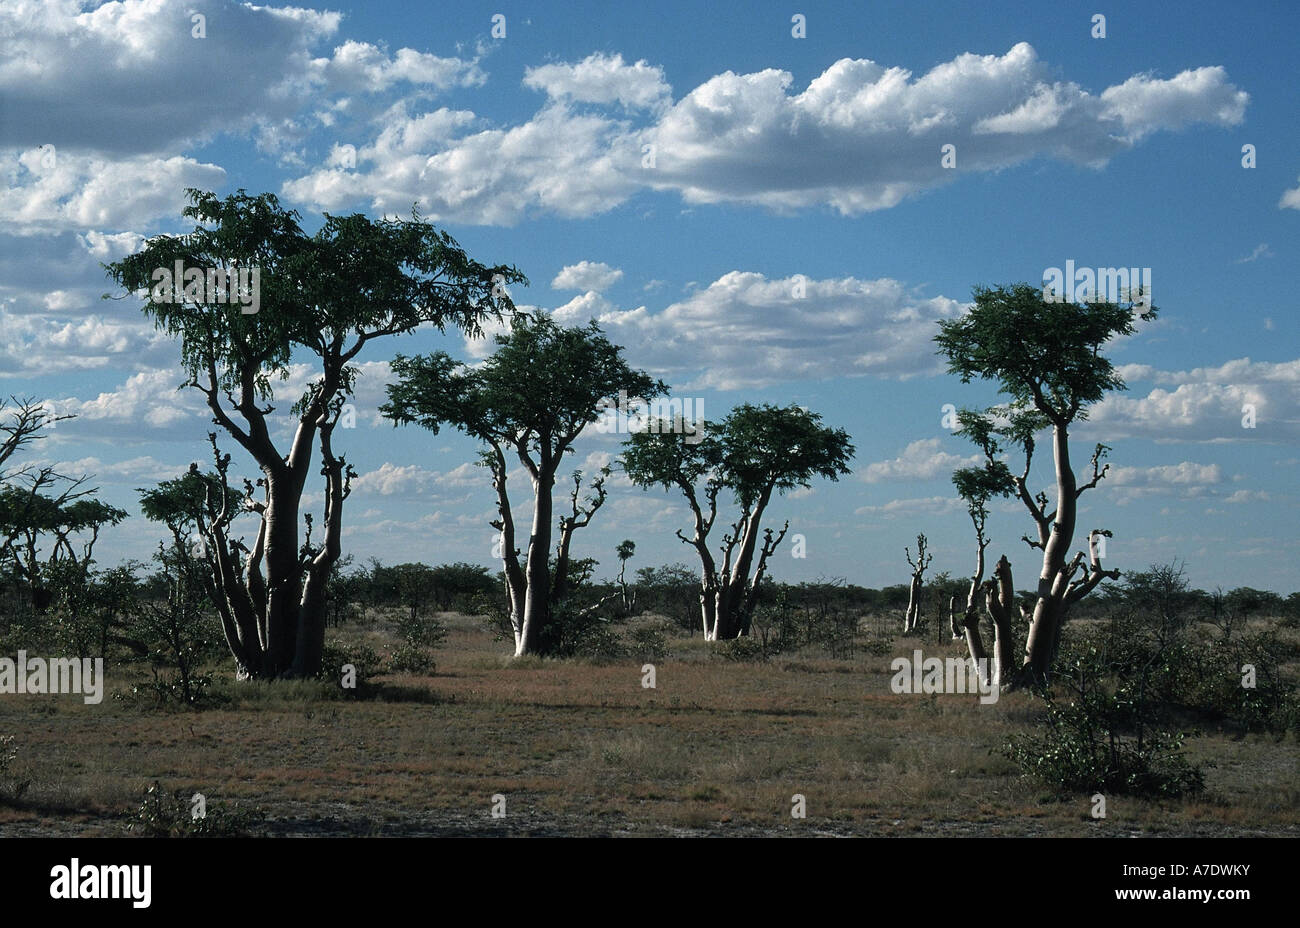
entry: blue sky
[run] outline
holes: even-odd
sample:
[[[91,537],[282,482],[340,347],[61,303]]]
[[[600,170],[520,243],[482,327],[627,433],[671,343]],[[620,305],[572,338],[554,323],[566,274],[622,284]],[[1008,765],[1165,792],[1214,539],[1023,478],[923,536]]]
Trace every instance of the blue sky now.
[[[1127,4],[1108,13],[1094,4],[992,10],[967,4],[371,4],[298,9],[152,0],[117,4],[0,2],[0,165],[0,393],[39,397],[78,418],[62,423],[32,457],[96,476],[105,498],[136,513],[99,542],[100,561],[148,557],[159,532],[135,511],[135,491],[205,459],[206,416],[179,384],[176,346],[150,329],[133,298],[109,300],[99,262],[118,259],[150,234],[179,231],[183,187],[276,192],[314,230],[322,212],[407,213],[413,202],[482,261],[515,263],[532,281],[511,296],[573,324],[597,317],[629,357],[719,418],[737,402],[802,403],[855,438],[855,473],[778,501],[771,516],[806,537],[807,558],[775,557],[773,575],[793,581],[835,576],[875,587],[907,579],[902,550],[922,530],[932,539],[936,570],[969,571],[971,530],[947,478],[973,451],[941,426],[942,406],[993,402],[993,389],[944,375],[930,341],[938,321],[962,313],[974,285],[1040,280],[1047,267],[1150,267],[1160,319],[1111,349],[1130,390],[1101,404],[1077,440],[1113,446],[1111,476],[1084,498],[1083,525],[1110,528],[1109,564],[1123,570],[1183,558],[1194,584],[1297,589],[1296,483],[1300,462],[1300,353],[1293,286],[1300,218],[1300,147],[1294,50],[1300,14],[1292,5]],[[467,439],[376,422],[391,355],[439,348],[476,359],[488,346],[422,333],[370,347],[356,398],[358,425],[339,442],[360,475],[345,515],[344,546],[360,559],[491,562],[492,491]],[[687,523],[677,498],[613,481],[610,502],[575,544],[612,573],[619,539],[638,542],[633,567],[692,559],[672,532]],[[1022,586],[1036,574],[1024,512],[1009,504],[993,514],[993,552],[1012,556]],[[618,455],[617,437],[588,435],[573,462],[589,469]],[[955,145],[956,168],[941,166],[942,145]],[[1243,405],[1256,407],[1256,428],[1242,428]],[[791,36],[795,13],[806,17],[806,38]],[[1106,14],[1105,38],[1091,36],[1097,11]],[[493,14],[505,16],[505,37],[492,37]],[[1242,167],[1245,144],[1255,146],[1256,168]]]

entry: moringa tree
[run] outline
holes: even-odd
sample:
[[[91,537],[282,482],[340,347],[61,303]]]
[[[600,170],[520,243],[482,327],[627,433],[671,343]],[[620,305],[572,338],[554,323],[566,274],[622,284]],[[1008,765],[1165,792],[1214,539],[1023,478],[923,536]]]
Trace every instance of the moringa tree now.
[[[920,599],[924,575],[934,555],[927,553],[928,541],[924,534],[918,534],[916,541],[918,550],[916,561],[911,560],[910,548],[905,547],[905,555],[912,572],[909,588],[909,596],[904,625],[904,634],[910,634],[916,631],[919,623]]]
[[[215,520],[206,529],[213,541],[215,599],[241,674],[264,679],[313,675],[321,669],[328,577],[340,554],[343,505],[350,488],[351,470],[334,448],[334,435],[357,377],[354,361],[370,341],[413,331],[422,324],[480,334],[482,322],[512,308],[503,284],[524,280],[514,267],[484,265],[471,259],[450,236],[413,215],[410,220],[373,220],[363,215],[328,216],[314,236],[302,232],[296,212],[284,210],[272,194],[250,196],[242,190],[224,198],[191,189],[184,215],[198,223],[190,234],[151,237],[140,251],[105,267],[111,278],[129,291],[146,293],[144,311],[162,331],[179,338],[186,386],[202,393],[216,425],[250,456],[262,473],[255,487],[246,481],[242,509],[257,516],[257,534],[251,550],[225,533],[224,485],[230,460],[211,438],[222,489],[216,490]],[[310,380],[290,408],[291,437],[286,446],[276,443],[272,379],[288,379],[294,358],[308,358]],[[301,536],[301,500],[315,452],[318,445],[325,487],[321,539],[313,542],[309,513],[305,540]]]
[[[628,366],[619,347],[609,342],[594,321],[584,327],[563,328],[546,315],[515,314],[509,331],[497,336],[498,350],[479,367],[467,365],[443,353],[409,358],[400,356],[391,363],[398,381],[388,386],[389,401],[380,410],[396,423],[416,423],[435,433],[446,423],[485,443],[481,461],[490,470],[497,495],[498,518],[490,523],[500,534],[516,656],[545,653],[554,641],[549,628],[554,607],[568,591],[572,567],[569,554],[574,531],[587,525],[606,499],[605,472],[592,483],[589,497],[581,500],[582,474],[575,474],[568,513],[560,520],[557,556],[552,573],[550,557],[554,513],[553,492],[557,472],[584,428],[629,402],[628,396],[650,399],[665,392],[667,386]],[[524,564],[520,563],[507,480],[509,458],[516,457],[532,482],[533,518]]]
[[[1034,522],[1036,536],[1023,539],[1043,555],[1034,606],[1020,611],[1030,624],[1019,679],[1039,682],[1046,678],[1070,607],[1106,577],[1118,577],[1118,571],[1102,569],[1099,545],[1069,557],[1075,534],[1078,498],[1101,481],[1110,466],[1102,463],[1110,449],[1097,443],[1091,456],[1089,473],[1081,482],[1072,465],[1069,430],[1108,392],[1126,387],[1102,349],[1114,338],[1133,334],[1138,320],[1152,319],[1157,311],[1138,293],[1121,302],[1097,301],[1079,303],[1045,298],[1043,291],[1025,284],[975,288],[972,310],[956,320],[942,321],[936,340],[948,362],[948,372],[958,374],[964,384],[975,378],[994,381],[1011,402],[963,417],[962,432],[978,440],[982,434],[986,466],[995,465],[1001,439],[1024,455],[1020,473],[1007,472],[1003,487],[1023,501]],[[1035,494],[1028,488],[1038,433],[1051,428],[1056,492]],[[986,600],[1010,611],[1013,604],[1010,563],[1003,557],[998,565],[998,583],[1007,593]],[[1077,577],[1086,555],[1089,566]]]
[[[963,410],[958,415],[959,433],[974,441],[985,453],[984,465],[961,468],[954,472],[952,481],[960,497],[965,501],[975,534],[976,548],[976,565],[970,581],[963,609],[959,613],[956,595],[950,602],[950,620],[953,639],[966,639],[970,655],[984,682],[1000,685],[1003,668],[1013,668],[1015,643],[1011,614],[1015,599],[1009,563],[1004,556],[999,561],[992,579],[985,585],[985,553],[990,541],[986,531],[989,504],[993,498],[1009,496],[1013,489],[1012,475],[1000,455],[1000,448],[993,434],[993,423],[980,413]],[[994,660],[992,666],[987,663],[988,655],[980,628],[981,592],[994,629]]]
[[[623,605],[625,609],[631,608],[635,601],[635,591],[630,596],[625,576],[627,562],[635,555],[635,542],[629,539],[625,539],[616,546],[616,555],[620,563],[620,571],[618,577],[618,582],[620,587]]]
[[[767,563],[788,531],[788,520],[778,534],[760,526],[773,494],[808,486],[816,475],[834,481],[847,472],[854,450],[845,431],[820,425],[821,416],[795,405],[787,407],[743,405],[734,408],[721,423],[686,423],[681,418],[639,431],[625,444],[622,465],[631,481],[644,489],[656,485],[683,492],[693,515],[694,531],[689,538],[678,529],[676,537],[695,548],[701,561],[700,600],[705,640],[725,640],[747,635]],[[708,538],[718,514],[718,496],[723,489],[731,491],[741,512],[722,539],[720,564],[711,551]]]

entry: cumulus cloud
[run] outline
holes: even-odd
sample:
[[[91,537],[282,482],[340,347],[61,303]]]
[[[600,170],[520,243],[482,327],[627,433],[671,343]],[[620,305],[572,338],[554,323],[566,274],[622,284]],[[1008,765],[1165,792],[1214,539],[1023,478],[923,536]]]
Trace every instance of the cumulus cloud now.
[[[818,280],[800,276],[769,278],[759,272],[733,271],[656,313],[643,306],[624,311],[593,291],[584,294],[553,310],[556,321],[573,326],[595,318],[615,342],[622,345],[650,371],[687,380],[685,387],[743,388],[812,379],[869,375],[905,378],[940,371],[932,341],[936,320],[957,317],[963,306],[947,297],[918,297],[897,280],[885,278],[868,281],[851,277]]]
[[[630,109],[654,109],[666,103],[671,94],[671,87],[665,82],[662,68],[652,66],[642,59],[631,65],[625,64],[621,54],[608,55],[596,53],[575,64],[558,63],[529,68],[525,73],[524,86],[543,91],[552,99],[576,102],[602,104],[618,103]]]
[[[75,397],[51,398],[49,405],[60,414],[76,415],[78,437],[114,436],[134,440],[163,437],[160,433],[184,434],[187,426],[191,436],[210,416],[196,391],[177,389],[183,376],[174,369],[142,370],[132,375],[118,389],[100,392],[94,399],[81,400]]]
[[[1161,465],[1146,467],[1131,467],[1125,466],[1112,468],[1107,477],[1108,483],[1123,486],[1157,487],[1168,486],[1205,486],[1222,482],[1223,478],[1221,466],[1217,464],[1203,464],[1187,461],[1174,465]]]
[[[180,156],[165,158],[130,156],[114,160],[56,151],[52,161],[41,148],[0,154],[0,220],[17,232],[34,233],[71,229],[86,230],[87,250],[108,254],[135,239],[129,230],[110,237],[101,233],[103,229],[121,230],[142,227],[163,216],[176,217],[185,204],[185,187],[213,189],[224,183],[225,171],[216,165]]]
[[[41,315],[14,315],[0,308],[0,374],[43,375],[107,367],[115,362],[123,364],[162,363],[176,355],[173,341],[143,320],[119,321],[92,314],[78,317],[76,321]],[[79,299],[62,291],[54,291],[51,309],[61,309],[82,305]]]
[[[329,90],[349,93],[381,91],[401,82],[443,89],[455,86],[469,86],[481,84],[487,79],[476,62],[452,57],[446,58],[401,47],[392,58],[382,49],[372,44],[350,40],[335,49],[331,58],[312,60],[312,73],[323,75]]]
[[[49,142],[60,148],[118,154],[156,152],[216,135],[283,123],[324,97],[383,91],[398,83],[434,89],[481,83],[484,77],[474,61],[438,57],[403,47],[394,54],[372,44],[348,40],[324,56],[318,53],[339,30],[341,13],[213,0],[203,6],[206,36],[193,37],[192,5],[182,0],[122,0],[87,11],[79,0],[44,0],[0,4],[0,96],[5,100],[5,118],[0,125],[0,147],[35,147]]]
[[[73,460],[51,462],[57,473],[76,476],[89,475],[95,484],[121,485],[133,488],[183,476],[189,470],[189,461],[182,464],[168,464],[150,455],[143,455],[120,461],[107,462],[94,455]]]
[[[872,463],[861,472],[862,479],[868,483],[876,483],[884,481],[923,480],[950,475],[956,468],[978,464],[982,458],[977,454],[965,457],[943,451],[940,447],[941,440],[937,437],[910,442],[896,458]]]
[[[562,268],[551,283],[553,289],[589,291],[599,293],[616,283],[623,275],[623,270],[613,268],[602,262],[592,262],[584,260],[574,265],[568,265]]]
[[[1230,83],[1222,67],[1199,67],[1165,79],[1143,73],[1094,95],[1075,83],[1056,80],[1031,46],[1021,42],[1002,55],[962,54],[920,75],[864,59],[840,59],[799,91],[789,71],[716,74],[671,104],[661,72],[644,63],[628,66],[617,56],[594,55],[576,64],[549,64],[529,71],[524,83],[547,92],[547,101],[533,117],[517,125],[474,131],[422,148],[423,159],[377,157],[367,170],[342,174],[326,165],[285,185],[287,194],[325,208],[365,200],[377,209],[418,201],[433,219],[511,225],[530,215],[588,216],[612,209],[641,189],[672,191],[689,203],[742,203],[785,212],[825,206],[847,216],[885,208],[963,174],[995,171],[1039,157],[1099,167],[1153,132],[1178,130],[1196,124],[1235,126],[1243,120],[1248,95]],[[956,171],[943,168],[939,150],[950,143],[956,150]],[[593,112],[593,106],[623,104],[622,116]],[[393,114],[384,131],[412,117]]]
[[[854,514],[858,516],[877,515],[892,519],[900,516],[929,515],[947,515],[955,513],[963,509],[965,504],[957,496],[934,496],[921,498],[896,499],[882,505],[869,505],[855,509]]]
[[[634,190],[627,167],[638,156],[635,141],[626,135],[626,126],[597,115],[575,114],[562,104],[549,104],[529,121],[507,129],[491,128],[459,136],[444,144],[427,144],[419,152],[387,155],[379,143],[359,149],[359,171],[320,169],[284,183],[285,196],[331,211],[362,201],[378,212],[404,211],[417,202],[425,216],[438,221],[453,220],[490,225],[513,225],[532,209],[567,217],[584,217],[607,211],[626,199]],[[404,138],[412,134],[416,117],[393,115],[383,131]]]
[[[486,471],[472,462],[466,462],[444,473],[415,465],[397,465],[386,462],[376,469],[362,474],[352,481],[353,491],[365,494],[406,497],[435,495],[448,488],[490,487],[490,477]]]
[[[1295,187],[1297,188],[1285,190],[1278,204],[1279,208],[1300,209],[1300,186]]]
[[[1181,371],[1161,371],[1146,365],[1121,365],[1118,372],[1128,381],[1162,384],[1144,395],[1121,393],[1108,395],[1092,409],[1087,432],[1110,438],[1139,437],[1163,441],[1213,442],[1293,440],[1300,435],[1300,359],[1283,362],[1255,362],[1243,357],[1218,366]]]

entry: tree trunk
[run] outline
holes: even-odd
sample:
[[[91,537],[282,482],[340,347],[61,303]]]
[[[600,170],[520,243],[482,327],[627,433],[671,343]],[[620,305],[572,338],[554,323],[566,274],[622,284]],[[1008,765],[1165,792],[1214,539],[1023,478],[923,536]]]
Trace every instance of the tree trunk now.
[[[267,523],[267,536],[265,560],[267,574],[266,645],[259,676],[275,679],[290,670],[296,648],[301,595],[299,561],[299,523],[298,501],[285,481],[292,482],[290,477],[268,477],[269,492],[264,517]]]
[[[1053,429],[1053,444],[1057,486],[1057,509],[1048,540],[1043,550],[1043,561],[1038,584],[1037,595],[1026,643],[1025,659],[1021,675],[1028,682],[1040,682],[1046,679],[1065,612],[1066,584],[1058,582],[1064,570],[1076,525],[1076,481],[1070,459],[1067,429],[1058,423]]]
[[[516,656],[539,653],[539,641],[542,630],[549,623],[551,586],[548,560],[550,548],[553,505],[552,496],[553,474],[544,469],[534,481],[534,513],[526,564],[523,622],[516,641]]]
[[[920,593],[922,586],[922,581],[919,575],[914,574],[911,580],[909,592],[909,600],[905,616],[904,633],[911,634],[917,629],[919,622]]]

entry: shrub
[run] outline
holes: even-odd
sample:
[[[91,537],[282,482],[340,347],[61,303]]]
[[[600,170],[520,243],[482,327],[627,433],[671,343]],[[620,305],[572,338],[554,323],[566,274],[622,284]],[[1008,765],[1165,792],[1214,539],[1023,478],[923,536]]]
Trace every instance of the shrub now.
[[[185,796],[180,790],[168,794],[156,781],[146,791],[139,806],[129,814],[126,829],[129,833],[147,837],[231,837],[250,836],[264,821],[266,813],[256,808],[241,808],[238,803],[228,807],[223,804],[206,803],[205,815],[197,816],[192,798]]]
[[[641,662],[656,662],[664,659],[668,653],[667,642],[664,630],[660,628],[651,626],[644,626],[634,630],[631,634],[631,653]]]
[[[747,636],[719,642],[713,653],[722,659],[734,662],[765,662],[774,652],[759,639]]]
[[[1046,727],[1041,733],[1015,735],[1003,752],[1025,772],[1061,792],[1096,792],[1152,796],[1174,796],[1199,793],[1205,785],[1202,770],[1188,762],[1182,752],[1186,733],[1173,728],[1164,714],[1166,707],[1156,700],[1149,667],[1131,668],[1128,674],[1116,674],[1117,663],[1093,645],[1060,656],[1050,684],[1036,692],[1046,706]]]
[[[380,657],[370,646],[363,644],[347,644],[335,638],[326,641],[323,651],[321,670],[317,678],[341,686],[341,673],[344,666],[350,664],[355,668],[355,681],[359,690],[380,670]]]
[[[17,777],[11,772],[11,768],[18,755],[18,750],[14,745],[15,737],[11,735],[0,736],[0,802],[16,801],[20,799],[27,790],[31,783],[30,779],[22,779]]]
[[[403,644],[394,650],[389,660],[389,670],[393,672],[420,675],[432,675],[436,668],[436,663],[432,655],[424,648],[407,644]]]

